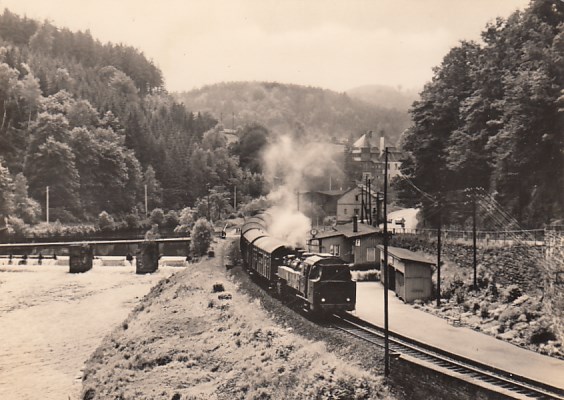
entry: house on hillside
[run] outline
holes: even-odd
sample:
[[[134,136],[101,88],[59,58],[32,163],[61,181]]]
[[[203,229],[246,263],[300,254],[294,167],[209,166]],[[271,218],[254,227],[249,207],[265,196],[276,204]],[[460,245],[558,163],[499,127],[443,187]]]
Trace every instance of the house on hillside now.
[[[372,131],[368,131],[357,140],[350,148],[347,162],[355,176],[349,177],[349,179],[364,182],[367,177],[371,180],[373,189],[377,191],[383,191],[384,181],[385,159],[385,140],[383,131],[381,131],[378,138]],[[394,147],[388,146],[388,183],[395,177],[401,174],[401,161],[404,157],[404,153]]]
[[[430,298],[432,294],[432,276],[434,263],[428,260],[416,253],[406,249],[394,247],[388,247],[388,288],[393,291],[405,302],[409,303],[418,300],[425,300]],[[384,249],[382,245],[379,245],[381,279],[384,284]]]
[[[319,191],[311,191],[302,193],[305,200],[310,203],[315,205],[321,209],[325,215],[337,215],[337,200],[347,191],[341,190],[321,190]]]
[[[379,193],[373,190],[368,191],[368,189],[364,184],[360,184],[348,190],[337,200],[336,215],[338,224],[343,223],[351,222],[354,216],[368,220],[370,219],[368,214],[371,213],[373,218],[373,222],[376,226],[379,222],[377,216],[381,215],[381,206],[383,198]],[[363,202],[362,196],[364,195],[364,201],[365,211],[362,210]]]
[[[376,267],[379,261],[379,254],[377,246],[382,243],[382,236],[379,229],[366,224],[358,223],[355,217],[352,223],[334,226],[330,231],[315,232],[308,241],[308,250],[312,252],[329,253],[339,257],[348,263],[354,264],[356,266],[371,266]]]

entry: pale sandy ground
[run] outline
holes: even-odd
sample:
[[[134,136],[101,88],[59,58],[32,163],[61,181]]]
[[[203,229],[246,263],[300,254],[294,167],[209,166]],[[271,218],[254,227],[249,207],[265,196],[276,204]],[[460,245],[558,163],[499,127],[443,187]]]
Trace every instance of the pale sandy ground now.
[[[80,395],[82,370],[86,360],[99,345],[102,339],[126,318],[130,311],[149,290],[161,279],[183,268],[161,266],[157,272],[147,275],[135,275],[135,266],[102,266],[99,259],[92,270],[81,274],[69,274],[67,265],[20,266],[6,265],[0,263],[0,399],[5,400],[47,400],[76,399]]]

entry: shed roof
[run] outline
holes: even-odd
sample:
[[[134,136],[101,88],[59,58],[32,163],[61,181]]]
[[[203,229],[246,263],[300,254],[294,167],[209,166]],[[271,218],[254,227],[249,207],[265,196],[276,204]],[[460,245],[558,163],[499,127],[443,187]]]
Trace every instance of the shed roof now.
[[[407,249],[395,247],[388,247],[388,254],[398,259],[402,260],[413,261],[427,264],[432,265],[436,264],[433,262],[428,260],[419,254],[414,252]],[[378,248],[383,251],[383,245],[379,245]]]

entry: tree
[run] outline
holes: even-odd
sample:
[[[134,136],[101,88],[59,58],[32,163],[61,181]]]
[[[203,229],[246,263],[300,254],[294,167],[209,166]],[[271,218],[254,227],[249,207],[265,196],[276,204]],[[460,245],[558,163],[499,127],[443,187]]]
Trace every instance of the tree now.
[[[210,222],[203,218],[199,218],[196,222],[191,232],[191,245],[193,252],[197,255],[205,255],[208,250],[212,240],[214,229]]]
[[[157,207],[161,205],[162,201],[162,189],[160,183],[156,177],[155,171],[151,165],[149,165],[146,170],[144,176],[143,183],[147,188],[147,192],[149,207]]]
[[[54,208],[58,208],[69,211],[75,214],[80,213],[80,199],[78,191],[80,186],[79,175],[75,165],[75,158],[71,148],[67,144],[60,142],[49,135],[45,143],[41,144],[36,151],[29,154],[26,163],[26,175],[29,179],[30,189],[32,196],[36,199],[43,199],[45,194],[45,189],[48,185],[50,189],[50,206]]]
[[[258,173],[262,172],[261,151],[264,149],[268,142],[269,132],[264,126],[255,123],[245,126],[240,134],[239,142],[233,147],[233,153],[238,156],[240,165],[243,169],[247,169],[254,173]]]
[[[2,165],[2,161],[0,158],[0,227],[4,223],[4,219],[13,213],[14,209],[14,193],[13,195],[14,185],[10,173],[8,169]]]
[[[25,222],[30,224],[38,222],[42,212],[40,203],[28,196],[28,186],[27,179],[22,172],[14,177],[14,194],[15,214]]]

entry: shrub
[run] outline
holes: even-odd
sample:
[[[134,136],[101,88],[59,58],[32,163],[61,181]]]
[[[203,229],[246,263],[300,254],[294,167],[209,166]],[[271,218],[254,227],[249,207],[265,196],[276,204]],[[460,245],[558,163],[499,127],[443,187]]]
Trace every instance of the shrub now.
[[[379,281],[380,279],[380,271],[378,270],[368,270],[366,271],[351,271],[352,279],[358,282],[363,281]]]
[[[550,327],[550,326],[543,324],[535,329],[531,335],[529,340],[531,344],[538,344],[545,343],[551,340],[556,340],[556,336]]]
[[[16,236],[23,237],[28,236],[30,229],[29,225],[26,224],[23,219],[14,216],[10,216],[7,221],[8,231],[9,236]]]
[[[126,224],[129,229],[138,229],[140,226],[141,220],[138,214],[133,212],[131,213],[126,215],[124,219],[124,220]]]
[[[194,222],[194,211],[188,207],[181,210],[178,216],[178,225],[174,228],[174,232],[179,233],[190,233]]]
[[[191,245],[193,252],[197,255],[201,256],[205,255],[212,241],[212,237],[214,230],[212,225],[205,218],[201,218],[195,223],[191,233]]]
[[[179,213],[173,210],[170,210],[165,214],[163,224],[166,228],[173,229],[179,224]]]
[[[103,231],[109,231],[114,229],[115,223],[114,219],[110,214],[105,211],[103,211],[99,214],[98,219],[98,224],[99,228]]]
[[[151,211],[149,218],[151,224],[156,224],[160,226],[162,226],[164,222],[165,215],[163,210],[160,208],[156,208]]]
[[[40,218],[42,213],[42,209],[40,204],[35,200],[31,198],[26,198],[23,203],[18,203],[16,206],[16,211],[19,217],[21,217],[25,222],[30,224],[38,222]]]
[[[503,294],[503,298],[506,303],[510,303],[520,297],[523,293],[520,287],[516,285],[510,285],[504,290]]]
[[[482,306],[480,309],[480,316],[482,319],[486,319],[489,318],[489,308],[488,310],[487,306]]]
[[[513,307],[509,307],[501,313],[498,318],[499,322],[508,322],[510,326],[513,322],[517,320],[521,314],[521,310],[518,308]]]

